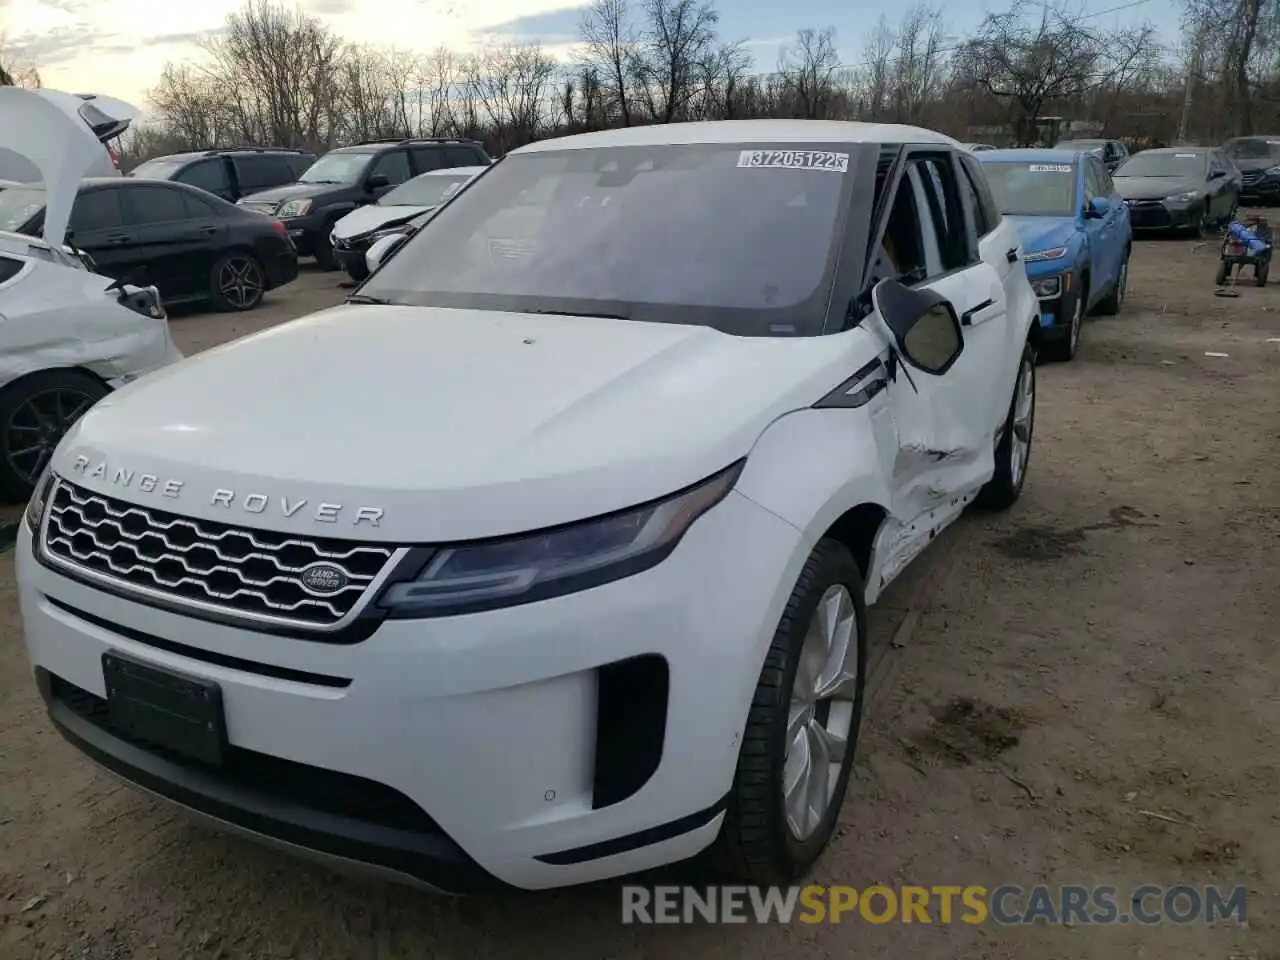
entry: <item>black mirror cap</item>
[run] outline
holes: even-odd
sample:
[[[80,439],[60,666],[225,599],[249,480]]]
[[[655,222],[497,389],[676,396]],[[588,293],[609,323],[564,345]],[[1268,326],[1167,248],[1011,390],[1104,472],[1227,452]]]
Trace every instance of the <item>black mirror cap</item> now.
[[[368,190],[378,190],[390,186],[390,182],[386,175],[382,174],[374,174],[368,178],[366,185]]]
[[[955,308],[945,297],[933,290],[916,290],[894,279],[886,279],[879,282],[872,291],[873,302],[882,320],[893,335],[898,353],[910,364],[923,372],[933,375],[942,375],[949,371],[964,351],[963,328]],[[913,355],[907,344],[908,335],[923,319],[940,313],[944,313],[952,328],[957,347],[941,365],[930,364]]]

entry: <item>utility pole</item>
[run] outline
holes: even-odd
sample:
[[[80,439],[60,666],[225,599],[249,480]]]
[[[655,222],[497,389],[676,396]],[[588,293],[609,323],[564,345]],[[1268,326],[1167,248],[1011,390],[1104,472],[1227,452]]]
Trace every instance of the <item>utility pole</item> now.
[[[1178,145],[1186,142],[1190,116],[1193,107],[1195,87],[1203,68],[1203,60],[1209,34],[1207,23],[1202,22],[1198,27],[1194,36],[1189,66],[1185,82],[1184,99],[1175,141]]]

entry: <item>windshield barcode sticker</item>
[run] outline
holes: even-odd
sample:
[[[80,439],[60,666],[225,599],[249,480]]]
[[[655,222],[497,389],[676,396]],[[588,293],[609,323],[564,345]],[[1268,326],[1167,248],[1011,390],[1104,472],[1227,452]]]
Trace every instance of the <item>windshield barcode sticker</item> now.
[[[849,153],[824,151],[788,150],[745,150],[740,153],[737,166],[741,168],[777,168],[822,170],[844,173],[848,171]]]
[[[1033,173],[1072,173],[1072,166],[1068,164],[1029,164],[1029,170]]]
[[[1174,158],[1183,159],[1198,159],[1198,154],[1190,153],[1176,153]]]

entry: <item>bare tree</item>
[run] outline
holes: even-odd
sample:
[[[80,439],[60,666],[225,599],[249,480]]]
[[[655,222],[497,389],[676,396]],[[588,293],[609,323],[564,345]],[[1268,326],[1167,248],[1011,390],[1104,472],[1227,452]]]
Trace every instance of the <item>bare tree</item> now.
[[[866,41],[864,52],[864,68],[862,81],[864,108],[861,112],[870,120],[875,121],[883,117],[888,107],[894,52],[896,48],[896,37],[882,14]]]
[[[894,119],[899,122],[922,123],[926,107],[936,101],[946,79],[946,64],[944,50],[944,27],[940,10],[924,6],[916,6],[907,10],[896,34],[896,54],[890,72],[890,97]]]
[[[0,86],[18,86],[32,88],[41,86],[39,72],[33,64],[27,63],[20,52],[16,52],[10,48],[3,30],[0,30]]]
[[[633,121],[631,86],[635,75],[638,41],[629,0],[595,0],[583,14],[580,29],[584,47],[584,63],[595,70],[599,80],[599,87],[613,103],[624,126],[630,126]]]
[[[794,113],[802,118],[815,119],[825,117],[835,95],[833,78],[839,66],[839,58],[836,51],[834,28],[829,27],[819,31],[809,28],[799,29],[794,42],[784,47],[779,55],[778,72],[795,104]]]
[[[1062,6],[1044,7],[1035,12],[1025,0],[1007,12],[988,14],[973,37],[956,52],[956,66],[963,83],[971,90],[983,92],[1004,104],[1017,141],[1031,143],[1038,137],[1038,121],[1048,104],[1077,100],[1116,80],[1132,62],[1150,52],[1155,40],[1150,27],[1098,31],[1088,27],[1085,17]]]
[[[712,5],[704,0],[643,0],[646,23],[646,41],[644,53],[635,64],[641,92],[650,115],[659,122],[668,123],[687,118],[691,102],[698,91],[697,77],[698,65],[704,62],[715,42],[718,14]]]
[[[490,123],[503,152],[535,139],[543,125],[556,71],[556,62],[537,44],[510,44],[483,51],[470,58],[467,65],[468,84]]]

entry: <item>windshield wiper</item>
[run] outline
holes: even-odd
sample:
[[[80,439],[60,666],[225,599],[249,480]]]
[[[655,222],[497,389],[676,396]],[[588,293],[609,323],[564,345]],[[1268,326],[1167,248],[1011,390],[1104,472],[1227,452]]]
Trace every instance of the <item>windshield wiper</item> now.
[[[599,312],[579,312],[560,310],[540,309],[534,310],[519,311],[525,313],[539,315],[552,315],[570,317],[601,319],[629,320],[633,318],[624,315]]]
[[[376,305],[390,305],[391,301],[385,298],[377,297],[365,294],[352,294],[346,298],[346,303]]]
[[[329,179],[312,179],[310,180],[299,180],[298,183],[309,184],[343,184],[344,181]]]

